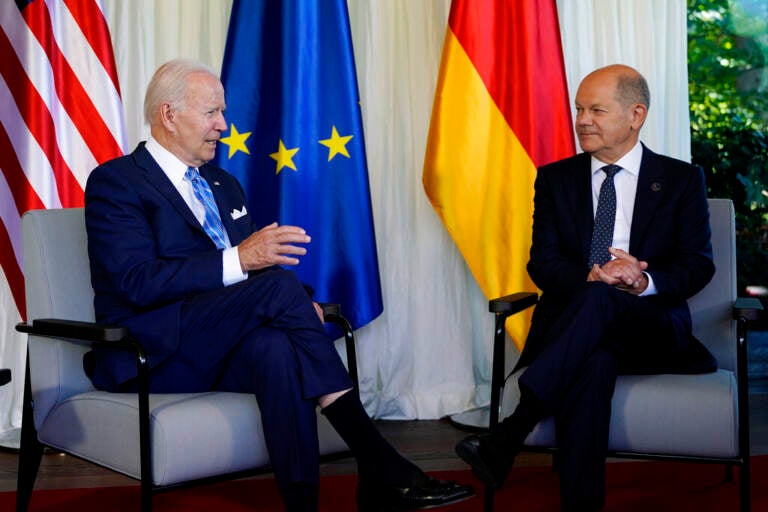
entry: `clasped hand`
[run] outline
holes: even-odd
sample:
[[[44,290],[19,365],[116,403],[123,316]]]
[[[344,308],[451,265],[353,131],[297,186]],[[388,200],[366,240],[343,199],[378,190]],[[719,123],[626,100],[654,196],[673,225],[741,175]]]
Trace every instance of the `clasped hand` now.
[[[640,294],[647,288],[648,284],[647,276],[642,272],[648,268],[647,262],[639,260],[625,251],[610,247],[609,251],[614,258],[601,267],[595,264],[589,272],[587,281],[601,281],[618,288],[629,293]]]
[[[253,233],[237,246],[241,267],[244,272],[261,269],[273,265],[297,265],[299,260],[296,256],[306,255],[307,249],[293,244],[308,244],[312,238],[306,234],[305,230],[299,227],[286,225],[280,226],[275,222]]]

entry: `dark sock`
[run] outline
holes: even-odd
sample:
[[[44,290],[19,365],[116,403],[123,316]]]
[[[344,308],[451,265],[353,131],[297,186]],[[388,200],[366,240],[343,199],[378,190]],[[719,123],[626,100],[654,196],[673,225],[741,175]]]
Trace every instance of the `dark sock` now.
[[[384,485],[407,487],[427,477],[420,469],[400,455],[379,432],[361,404],[356,392],[352,389],[321,410],[352,451],[357,461],[360,479],[372,482],[379,482]]]
[[[291,484],[285,489],[281,489],[281,493],[283,497],[286,512],[317,512],[319,507],[318,492],[318,486],[313,484],[304,482],[296,482]]]
[[[513,452],[513,457],[519,451],[526,438],[540,420],[546,417],[534,396],[524,388],[522,388],[520,401],[512,414],[506,418],[497,426],[490,431],[494,434],[500,434],[495,436],[500,444],[503,450]]]

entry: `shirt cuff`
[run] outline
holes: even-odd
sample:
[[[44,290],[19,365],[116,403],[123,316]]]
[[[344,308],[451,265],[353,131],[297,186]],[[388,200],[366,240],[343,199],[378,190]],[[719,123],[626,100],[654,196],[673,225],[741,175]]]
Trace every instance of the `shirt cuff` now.
[[[639,296],[647,296],[654,295],[658,293],[653,280],[650,274],[646,272],[642,272],[646,277],[648,281],[648,285],[646,288]]]
[[[228,286],[245,280],[248,276],[248,274],[242,271],[237,247],[225,248],[222,254],[223,270],[223,285]]]

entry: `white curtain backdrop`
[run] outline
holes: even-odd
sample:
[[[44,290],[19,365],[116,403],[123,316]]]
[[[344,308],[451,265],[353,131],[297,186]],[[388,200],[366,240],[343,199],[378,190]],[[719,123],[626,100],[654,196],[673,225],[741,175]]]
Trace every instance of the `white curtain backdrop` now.
[[[357,332],[362,395],[368,412],[377,417],[396,419],[432,419],[487,404],[493,317],[487,311],[487,302],[426,198],[420,180],[435,85],[451,0],[348,0],[364,122],[375,227],[384,299],[384,314]],[[680,0],[557,0],[569,90],[572,100],[580,80],[592,69],[618,61],[638,68],[649,81],[652,96],[651,109],[641,138],[654,150],[686,160],[690,158],[687,87],[686,32],[686,2]],[[197,58],[220,70],[232,0],[102,0],[112,36],[126,116],[130,149],[149,132],[142,119],[143,93],[152,73],[162,62],[177,57]],[[14,384],[0,389],[0,433],[19,426],[23,365],[19,366],[24,339],[11,331],[17,319],[0,317],[8,334],[0,366],[14,366]],[[512,347],[508,365],[518,357]]]
[[[688,108],[687,35],[686,1],[679,0],[557,0],[561,33],[570,98],[574,98],[580,80],[593,69],[612,63],[623,63],[637,68],[648,81],[651,94],[651,104],[648,119],[641,133],[641,138],[651,149],[690,162],[690,130]]]

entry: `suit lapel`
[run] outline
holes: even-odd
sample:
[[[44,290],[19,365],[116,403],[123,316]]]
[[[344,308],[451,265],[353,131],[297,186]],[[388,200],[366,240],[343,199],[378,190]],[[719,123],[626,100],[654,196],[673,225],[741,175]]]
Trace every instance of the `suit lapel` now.
[[[581,241],[581,250],[585,263],[589,257],[594,221],[594,212],[592,198],[592,188],[591,157],[586,153],[580,153],[581,161],[577,167],[578,170],[575,177],[576,181],[573,187],[575,194],[575,199],[574,210],[576,213],[575,224],[578,231],[578,236]]]
[[[151,156],[142,143],[133,153],[137,166],[143,170],[145,179],[161,193],[172,205],[186,221],[191,226],[208,236],[170,180]]]
[[[643,146],[643,152],[638,179],[630,236],[630,254],[637,254],[641,243],[650,227],[650,223],[662,197],[665,184],[663,166],[654,153]]]

